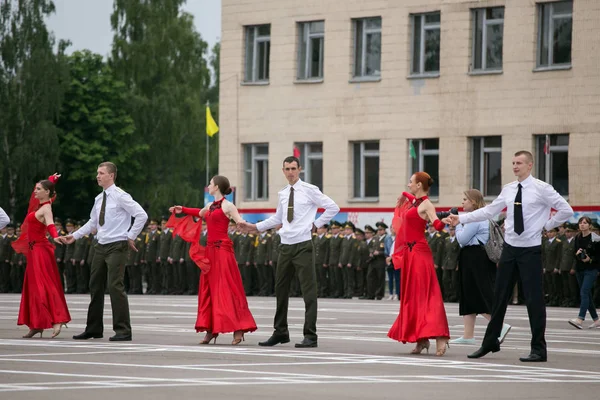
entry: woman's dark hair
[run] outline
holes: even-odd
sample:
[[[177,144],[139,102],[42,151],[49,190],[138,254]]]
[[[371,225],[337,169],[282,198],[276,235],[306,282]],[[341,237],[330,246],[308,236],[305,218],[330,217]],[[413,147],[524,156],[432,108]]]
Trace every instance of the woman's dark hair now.
[[[586,221],[590,227],[590,229],[592,224],[592,220],[589,216],[585,216],[580,217],[578,221],[578,226],[582,221]]]
[[[232,191],[228,178],[224,176],[217,175],[212,178],[213,182],[219,189],[222,195],[229,195]]]
[[[49,191],[49,197],[52,198],[54,197],[55,193],[55,184],[53,183],[49,180],[43,180],[38,183],[44,188],[44,189]]]
[[[424,172],[416,172],[415,174],[414,172],[415,179],[417,183],[421,183],[422,187],[425,192],[428,192],[430,187],[434,184],[434,181],[428,173]]]

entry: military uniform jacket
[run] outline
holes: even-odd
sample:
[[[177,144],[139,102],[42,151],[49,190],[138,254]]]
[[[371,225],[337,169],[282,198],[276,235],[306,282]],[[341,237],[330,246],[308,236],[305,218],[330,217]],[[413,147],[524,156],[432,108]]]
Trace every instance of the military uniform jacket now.
[[[267,265],[270,259],[272,242],[272,237],[269,233],[262,235],[258,235],[258,244],[256,248],[254,261],[258,267],[259,266]]]
[[[566,239],[562,241],[561,255],[560,264],[560,271],[565,272],[569,272],[572,268],[574,271],[576,263],[576,259],[573,255],[575,254],[575,248],[574,250],[575,241],[573,237],[570,242]]]
[[[336,236],[332,236],[329,240],[330,249],[329,250],[329,260],[328,265],[333,267],[337,267],[339,263],[341,254],[341,248],[343,237],[340,233]]]
[[[12,247],[12,242],[16,241],[18,237],[15,235],[11,235],[13,236],[6,235],[5,239],[4,239],[6,247],[4,250],[4,253],[2,261],[6,261],[10,263],[15,253],[13,248]]]
[[[319,266],[328,265],[329,258],[330,244],[329,242],[332,235],[324,234],[320,237],[316,232],[313,236],[313,241],[315,253],[315,265]]]
[[[65,262],[70,262],[71,259],[74,259],[74,255],[76,244],[76,242],[73,243],[65,245],[65,253],[64,258]]]
[[[440,266],[443,261],[443,251],[440,251],[443,245],[443,241],[441,233],[434,233],[433,236],[428,233],[425,233],[427,241],[432,252],[434,263],[435,265]]]
[[[183,259],[183,254],[185,241],[178,235],[176,235],[172,240],[172,257],[175,263],[179,263],[180,259]]]
[[[279,254],[279,247],[281,242],[279,233],[275,233],[272,238],[271,251],[270,261],[272,261],[273,265],[276,265],[277,263],[278,258]]]
[[[367,267],[367,261],[369,258],[369,248],[365,240],[356,240],[355,243],[356,250],[355,251],[355,256],[354,265],[363,269]]]
[[[96,235],[90,235],[91,241],[90,245],[88,248],[88,252],[86,257],[86,263],[91,266],[94,256],[95,250],[95,246],[98,242],[96,237],[94,236]]]
[[[172,257],[172,246],[173,238],[171,229],[166,229],[161,232],[160,236],[159,247],[158,253],[161,260],[161,262],[165,262],[170,257]]]
[[[160,232],[157,230],[148,234],[148,239],[146,245],[145,261],[149,262],[156,262],[158,255],[159,244],[160,236]]]
[[[73,255],[74,262],[79,262],[86,259],[89,248],[90,242],[91,244],[91,239],[90,235],[87,235],[75,241],[75,247]]]
[[[247,262],[251,262],[251,253],[254,249],[253,245],[255,240],[255,235],[249,235],[239,234],[237,241],[237,245],[235,251],[237,263],[244,266]]]
[[[353,264],[356,248],[355,244],[356,240],[354,236],[350,235],[351,236],[344,236],[342,240],[340,257],[339,262],[344,268],[349,264]]]
[[[131,266],[134,265],[139,264],[142,258],[142,254],[146,247],[145,240],[145,235],[142,233],[136,237],[135,242],[135,246],[138,251],[137,252],[132,249],[128,246],[128,254],[127,265]]]
[[[562,245],[562,241],[556,237],[550,243],[550,239],[544,239],[546,245],[543,248],[542,260],[544,268],[548,273],[560,267],[561,253]]]
[[[455,270],[458,264],[458,259],[460,251],[460,246],[455,236],[452,242],[450,235],[444,239],[443,246],[441,250],[442,254],[442,268],[446,270]]]
[[[373,237],[371,241],[367,243],[369,252],[368,262],[372,265],[376,267],[386,267],[385,258],[385,243],[381,241],[377,237]],[[376,251],[379,254],[375,254]]]
[[[55,248],[55,258],[57,262],[63,262],[65,256],[66,246],[62,244],[54,242]],[[58,231],[58,235],[61,236],[66,236],[67,234],[65,231],[61,230],[62,231]]]

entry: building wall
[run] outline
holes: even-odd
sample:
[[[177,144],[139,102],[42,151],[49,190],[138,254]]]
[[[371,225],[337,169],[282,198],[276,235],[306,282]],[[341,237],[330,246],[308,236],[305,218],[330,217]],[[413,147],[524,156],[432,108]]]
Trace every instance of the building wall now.
[[[569,133],[569,203],[578,206],[600,205],[600,9],[600,0],[575,0],[573,5],[572,68],[567,70],[533,72],[536,63],[537,23],[536,2],[531,0],[498,0],[476,1],[454,0],[360,0],[223,0],[220,80],[220,151],[219,172],[229,177],[238,192],[236,202],[240,209],[267,209],[276,207],[277,192],[287,183],[281,172],[281,160],[292,153],[293,142],[323,142],[324,191],[342,207],[384,208],[393,206],[408,180],[408,139],[439,138],[439,207],[459,204],[464,190],[471,186],[469,136],[502,135],[502,183],[512,182],[511,158],[514,152],[522,149],[534,151],[533,134]],[[471,8],[504,5],[503,73],[473,76],[468,73],[471,60]],[[409,14],[440,10],[441,14],[441,42],[440,77],[427,79],[409,79],[411,25]],[[382,42],[381,81],[350,83],[352,67],[352,18],[382,16]],[[355,202],[351,200],[352,180],[352,160],[349,142],[355,140],[380,140],[380,189],[378,202]],[[296,22],[325,19],[324,79],[322,83],[296,83],[297,41]],[[244,73],[244,26],[271,23],[270,79],[268,85],[242,85]],[[244,143],[269,143],[269,201],[248,201],[243,200],[243,147]]]

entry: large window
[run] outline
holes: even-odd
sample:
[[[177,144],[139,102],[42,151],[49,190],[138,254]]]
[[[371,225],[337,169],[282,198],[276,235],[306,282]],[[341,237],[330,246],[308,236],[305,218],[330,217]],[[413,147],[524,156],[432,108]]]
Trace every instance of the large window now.
[[[439,197],[439,139],[420,139],[418,140],[409,140],[409,156],[411,159],[411,175],[416,172],[423,171],[429,174],[434,181],[433,185],[430,189],[429,195],[432,197]]]
[[[501,173],[501,154],[502,140],[500,136],[491,136],[489,137],[480,137],[472,138],[472,187],[481,191],[484,196],[496,196],[500,194],[502,188]]]
[[[502,70],[503,45],[504,7],[495,7],[493,8],[474,9],[472,12],[473,24],[473,49],[472,53],[473,61],[473,70],[477,71]]]
[[[316,21],[314,22],[306,22],[298,24],[299,35],[298,56],[298,69],[297,78],[300,80],[323,78],[324,46],[324,21]]]
[[[373,17],[353,20],[354,32],[354,77],[379,77],[381,74],[381,31],[382,21],[381,17]]]
[[[244,147],[244,172],[245,200],[268,200],[268,144],[246,144]]]
[[[265,82],[269,80],[270,43],[270,25],[249,26],[245,27],[246,36],[245,43],[245,82]]]
[[[536,136],[536,141],[537,155],[536,159],[537,163],[537,178],[549,183],[563,196],[567,196],[569,191],[569,177],[568,160],[569,138],[569,134],[555,134],[551,135],[542,135]]]
[[[321,190],[323,190],[323,153],[322,151],[323,147],[322,142],[315,142],[313,143],[296,143],[295,146],[296,152],[298,153],[302,169],[300,176],[301,179],[316,186]]]
[[[548,3],[538,4],[538,46],[537,67],[545,67],[567,65],[571,65],[572,27],[572,1],[561,1]]]
[[[353,197],[357,199],[377,199],[379,196],[379,141],[370,141],[368,142],[356,142],[352,143],[353,161]]]
[[[411,74],[416,75],[426,75],[428,74],[435,75],[439,74],[440,68],[440,12],[421,14],[412,15],[412,61]]]

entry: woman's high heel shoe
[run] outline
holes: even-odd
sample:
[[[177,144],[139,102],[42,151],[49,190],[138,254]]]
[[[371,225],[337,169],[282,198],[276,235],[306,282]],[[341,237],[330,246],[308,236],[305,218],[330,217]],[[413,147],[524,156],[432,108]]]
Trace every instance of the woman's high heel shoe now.
[[[199,343],[204,345],[209,344],[214,338],[214,344],[216,344],[216,338],[217,338],[219,334],[217,334],[207,333],[205,337],[205,338]]]
[[[40,334],[40,338],[42,338],[43,332],[43,330],[41,329],[30,329],[30,331],[25,335],[21,337],[26,338],[31,338],[35,336],[35,335],[39,333]]]
[[[62,326],[63,326],[66,328],[68,328],[66,323],[63,323],[59,324],[54,324],[53,327],[53,332],[51,336],[51,338],[54,338],[58,336],[61,332]]]
[[[440,357],[445,355],[446,351],[450,347],[447,339],[444,343],[443,341],[443,346],[440,348],[438,344],[436,342],[436,348],[437,346],[436,352],[436,356],[440,356]]]
[[[234,339],[231,344],[234,345],[238,345],[243,341],[245,341],[244,334],[243,332],[241,335],[241,337],[237,338],[235,338],[235,332],[234,334]]]
[[[429,350],[430,344],[429,340],[427,340],[418,342],[415,348],[411,351],[411,354],[421,354],[423,350],[427,350],[427,353],[429,353]]]

